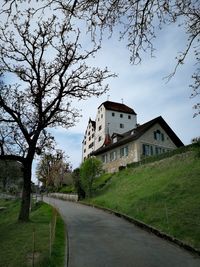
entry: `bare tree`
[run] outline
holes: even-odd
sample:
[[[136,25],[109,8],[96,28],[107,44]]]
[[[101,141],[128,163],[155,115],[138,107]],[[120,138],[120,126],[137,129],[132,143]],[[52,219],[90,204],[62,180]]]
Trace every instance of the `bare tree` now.
[[[193,92],[190,97],[200,97],[200,10],[200,4],[199,0],[107,0],[109,1],[97,0],[93,1],[87,0],[61,1],[57,0],[56,2],[59,7],[67,12],[70,9],[74,16],[80,19],[84,19],[87,23],[87,27],[91,33],[93,39],[95,42],[99,36],[101,39],[105,29],[109,29],[111,36],[114,29],[116,30],[116,26],[120,26],[120,39],[127,39],[127,46],[130,51],[130,62],[137,65],[141,62],[143,53],[148,51],[152,56],[154,52],[154,40],[159,29],[161,29],[166,25],[172,25],[176,24],[185,31],[187,38],[185,49],[177,54],[175,67],[171,74],[166,77],[169,81],[176,73],[177,68],[184,63],[189,52],[194,54],[195,60],[194,64],[196,69],[192,76],[193,83],[191,85]],[[199,102],[194,106],[195,112],[194,116],[200,114],[200,103]]]
[[[80,30],[73,27],[70,19],[62,19],[60,16],[52,15],[51,9],[46,16],[42,10],[36,14],[36,10],[32,8],[25,8],[22,12],[22,8],[19,3],[27,1],[12,1],[12,4],[18,4],[16,13],[12,10],[5,21],[1,23],[0,30],[0,68],[2,76],[5,82],[1,83],[0,92],[0,120],[1,134],[1,159],[13,159],[22,162],[24,167],[24,181],[21,210],[18,219],[26,222],[29,218],[30,195],[31,189],[31,176],[32,164],[35,154],[40,152],[51,140],[51,136],[49,136],[46,129],[50,127],[62,126],[68,128],[74,125],[79,115],[79,110],[72,106],[72,99],[82,100],[92,96],[98,96],[107,91],[108,87],[101,82],[114,75],[109,73],[107,69],[102,70],[98,68],[87,66],[87,60],[97,52],[99,47],[94,46],[87,51],[83,49],[79,43],[80,35]],[[6,76],[8,72],[18,77],[19,84],[8,84]]]
[[[187,36],[187,40],[185,44],[185,49],[181,52],[177,54],[175,66],[170,75],[166,76],[167,80],[170,80],[176,73],[177,68],[183,64],[190,51],[193,54],[195,58],[194,64],[196,68],[192,76],[193,83],[191,84],[192,92],[191,97],[199,98],[200,94],[200,46],[199,42],[200,38],[200,4],[199,0],[106,0],[108,1],[98,0],[93,1],[87,0],[42,0],[43,6],[39,7],[43,10],[50,6],[54,9],[55,13],[58,10],[63,11],[66,17],[71,17],[86,22],[86,28],[91,34],[92,40],[95,42],[101,41],[105,30],[109,30],[111,35],[115,29],[120,29],[120,38],[127,40],[127,46],[130,51],[130,62],[136,65],[140,63],[144,52],[149,52],[152,56],[154,52],[154,40],[159,32],[158,30],[163,28],[166,25],[179,25],[185,32]],[[7,13],[11,13],[17,3],[24,0],[4,0]],[[200,113],[200,104],[197,99],[197,102],[194,107],[195,111],[194,117]]]

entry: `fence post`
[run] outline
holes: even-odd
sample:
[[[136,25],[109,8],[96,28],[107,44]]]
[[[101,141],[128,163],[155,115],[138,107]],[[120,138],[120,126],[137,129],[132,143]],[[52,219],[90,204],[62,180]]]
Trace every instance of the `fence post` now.
[[[35,228],[33,228],[33,246],[32,259],[32,267],[34,267],[34,263],[35,253]]]
[[[51,251],[52,237],[52,226],[50,221],[49,228],[49,255],[51,258]]]

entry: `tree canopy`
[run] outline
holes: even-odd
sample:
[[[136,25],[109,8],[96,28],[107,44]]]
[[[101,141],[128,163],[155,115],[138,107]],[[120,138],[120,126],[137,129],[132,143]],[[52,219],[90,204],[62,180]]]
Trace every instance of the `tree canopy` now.
[[[5,5],[1,7],[1,11],[0,42],[0,73],[1,77],[0,92],[0,143],[1,153],[0,158],[17,160],[22,162],[24,166],[24,181],[22,203],[19,219],[24,221],[28,220],[29,214],[31,183],[31,174],[32,164],[35,154],[40,154],[43,148],[51,145],[53,140],[52,136],[48,133],[48,128],[59,126],[67,129],[75,124],[77,119],[80,116],[78,108],[73,107],[73,100],[83,100],[93,96],[98,96],[107,91],[108,86],[102,82],[106,79],[113,76],[107,69],[101,69],[97,67],[92,67],[87,64],[88,59],[96,54],[100,46],[92,44],[87,47],[83,47],[81,43],[81,33],[78,27],[74,26],[70,17],[71,13],[66,16],[61,16],[60,13],[56,14],[49,5],[48,10],[36,9],[32,1],[33,5],[29,6],[26,1],[4,1]],[[12,75],[17,78],[16,83],[8,82],[8,74]],[[10,5],[10,9],[6,10],[6,5]]]
[[[200,5],[199,0],[112,0],[105,1],[101,0],[89,1],[91,0],[42,0],[41,10],[45,10],[50,6],[55,12],[59,11],[63,13],[65,17],[84,23],[87,31],[91,32],[92,41],[101,43],[105,32],[109,31],[111,36],[116,29],[120,34],[120,39],[125,39],[128,48],[130,52],[130,62],[133,64],[139,64],[143,57],[143,53],[147,52],[153,55],[155,52],[154,41],[159,34],[159,30],[168,25],[178,25],[185,33],[187,37],[185,43],[185,47],[182,52],[177,51],[175,66],[171,73],[167,78],[172,78],[176,73],[177,68],[182,65],[189,54],[193,54],[195,70],[192,76],[191,86],[192,90],[191,97],[199,97],[200,93],[200,56],[200,47],[199,43],[200,39]],[[4,8],[9,15],[13,9],[17,8],[17,4],[27,1],[19,0],[4,0],[5,4]],[[194,107],[196,111],[195,116],[200,113],[200,103],[198,101]]]
[[[66,158],[63,151],[59,150],[55,150],[55,152],[52,151],[50,154],[50,152],[43,154],[40,161],[37,166],[36,171],[36,175],[39,181],[41,181],[43,185],[46,189],[53,188],[57,189],[61,187],[64,184],[66,175],[71,172],[71,168],[70,164],[66,160]]]
[[[82,187],[85,192],[87,197],[91,197],[92,195],[93,185],[94,179],[102,173],[102,161],[94,157],[90,157],[83,162],[80,167],[80,179]]]

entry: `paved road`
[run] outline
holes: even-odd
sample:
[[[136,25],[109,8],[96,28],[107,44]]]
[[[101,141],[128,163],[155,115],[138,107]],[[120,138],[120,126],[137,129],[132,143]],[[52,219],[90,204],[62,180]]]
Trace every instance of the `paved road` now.
[[[58,208],[63,218],[67,225],[69,245],[69,260],[68,267],[200,267],[200,257],[195,256],[173,244],[145,231],[122,219],[98,209],[71,202],[47,198],[45,198],[45,201]]]

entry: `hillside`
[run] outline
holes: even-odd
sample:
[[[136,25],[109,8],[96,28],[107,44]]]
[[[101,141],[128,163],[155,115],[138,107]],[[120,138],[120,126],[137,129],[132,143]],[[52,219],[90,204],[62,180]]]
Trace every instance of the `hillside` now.
[[[93,198],[87,201],[128,215],[134,218],[142,221],[191,245],[200,250],[200,159],[194,151],[190,151],[185,153],[180,154],[158,161],[133,168],[129,168],[112,175],[107,174],[100,178],[97,184],[99,189]],[[103,187],[99,182],[107,179],[108,181]]]

